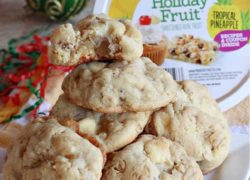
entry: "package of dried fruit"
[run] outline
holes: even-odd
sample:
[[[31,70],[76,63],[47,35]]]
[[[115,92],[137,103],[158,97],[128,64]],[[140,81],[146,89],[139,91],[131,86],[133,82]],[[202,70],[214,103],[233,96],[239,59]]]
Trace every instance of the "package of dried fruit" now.
[[[114,18],[124,18],[129,19],[142,31],[144,43],[154,45],[158,43],[162,40],[162,32],[166,40],[166,44],[167,51],[164,63],[160,65],[172,74],[177,81],[188,79],[197,81],[208,86],[214,98],[219,102],[223,112],[234,106],[249,95],[249,69],[250,47],[249,43],[250,35],[250,0],[152,0],[97,0],[94,9],[94,13],[105,13]]]

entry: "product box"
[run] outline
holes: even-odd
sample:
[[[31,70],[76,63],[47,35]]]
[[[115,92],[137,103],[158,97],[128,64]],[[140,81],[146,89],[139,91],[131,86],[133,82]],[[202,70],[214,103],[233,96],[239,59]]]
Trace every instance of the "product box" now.
[[[232,107],[249,95],[250,53],[250,4],[249,0],[97,0],[94,9],[94,13],[105,13],[114,18],[123,18],[130,19],[138,28],[143,30],[142,33],[146,40],[151,40],[155,44],[154,40],[158,40],[162,31],[167,40],[166,42],[168,51],[165,61],[161,66],[166,70],[172,74],[175,80],[179,81],[188,79],[197,81],[208,86],[209,90],[220,105],[223,111]]]

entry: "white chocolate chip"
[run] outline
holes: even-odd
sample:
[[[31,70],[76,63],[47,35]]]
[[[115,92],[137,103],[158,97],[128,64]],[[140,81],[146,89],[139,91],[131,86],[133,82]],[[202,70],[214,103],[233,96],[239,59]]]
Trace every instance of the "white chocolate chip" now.
[[[79,131],[83,133],[92,134],[94,134],[96,130],[96,123],[94,119],[88,118],[86,118],[79,121]]]
[[[148,156],[151,160],[152,161],[156,163],[163,163],[167,161],[167,159],[170,163],[171,162],[171,158],[169,156],[170,153],[166,153],[166,151],[169,151],[169,149],[168,145],[165,144],[160,142],[155,141],[148,143],[146,143],[144,147],[145,151],[148,155]],[[164,149],[164,151],[161,150]]]

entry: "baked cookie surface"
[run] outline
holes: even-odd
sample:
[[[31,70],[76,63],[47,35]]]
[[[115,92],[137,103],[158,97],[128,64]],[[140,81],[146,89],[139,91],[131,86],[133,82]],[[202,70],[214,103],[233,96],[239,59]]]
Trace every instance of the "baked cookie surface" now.
[[[109,63],[105,62],[94,62],[86,64],[82,64],[77,67],[65,78],[62,87],[65,94],[73,103],[83,107],[89,109],[99,112],[108,113],[117,113],[129,111],[135,112],[142,111],[150,111],[168,104],[175,96],[177,85],[169,73],[156,65],[148,58],[143,57],[131,62],[126,61]]]
[[[157,137],[150,135],[142,135],[137,141],[129,145],[120,151],[111,154],[108,158],[107,162],[104,168],[102,180],[137,180],[141,179],[146,180],[165,180],[169,179],[198,180],[202,180],[203,176],[199,167],[195,160],[191,158],[186,154],[184,150],[180,145],[169,140],[163,137]]]
[[[142,36],[140,32],[127,20],[119,20],[111,19],[103,15],[91,15],[78,22],[75,31],[71,24],[66,24],[58,26],[51,34],[51,45],[49,48],[49,52],[50,58],[54,64],[63,65],[73,65],[78,64],[82,62],[110,59],[117,60],[133,60],[141,56],[143,51]]]
[[[226,123],[224,124],[228,124],[227,120],[224,116],[218,104],[213,98],[211,94],[206,86],[194,81],[188,80],[183,81],[179,82],[179,87],[181,87],[176,89],[182,89],[186,95],[188,101],[194,106],[198,108],[209,115],[217,118],[221,120],[220,121]]]
[[[53,107],[51,112],[51,116],[55,117],[61,123],[74,129],[81,135],[90,137],[95,139],[103,150],[108,153],[119,149],[130,143],[142,132],[148,121],[150,117],[151,112],[139,112],[135,113],[131,112],[123,113],[119,113],[105,114],[96,112],[89,110],[83,108],[73,104],[62,94],[54,107]]]
[[[173,103],[167,106],[156,112],[152,115],[152,119],[149,126],[147,129],[148,132],[158,136],[163,136],[176,142],[182,145],[185,149],[188,155],[192,157],[197,161],[201,168],[202,172],[206,173],[219,166],[225,159],[229,151],[230,143],[230,134],[229,127],[223,123],[220,122],[220,120],[207,114],[192,106],[186,105],[182,105]]]
[[[70,180],[74,179],[79,180],[85,179],[96,180],[100,179],[103,165],[103,156],[100,150],[88,141],[84,139],[68,128],[62,126],[52,119],[45,122],[38,120],[31,124],[26,126],[22,132],[22,134],[9,150],[6,162],[3,169],[3,178],[6,180],[14,180],[20,179],[24,180],[39,179],[43,180],[54,179],[59,179]]]
[[[22,130],[23,126],[17,123],[13,122],[6,124],[1,126],[0,129],[0,147],[2,148],[6,148],[6,149],[13,144],[14,141],[15,143],[15,139],[18,137]]]
[[[229,127],[218,106],[209,94],[209,93],[206,87],[193,81],[185,81],[178,83],[180,84],[177,91],[177,95],[174,101],[152,114],[151,120],[146,129],[147,132],[159,136],[163,136],[179,143],[184,147],[188,155],[192,156],[198,163],[204,173],[206,173],[220,165],[225,159],[229,151],[230,141],[230,132]]]

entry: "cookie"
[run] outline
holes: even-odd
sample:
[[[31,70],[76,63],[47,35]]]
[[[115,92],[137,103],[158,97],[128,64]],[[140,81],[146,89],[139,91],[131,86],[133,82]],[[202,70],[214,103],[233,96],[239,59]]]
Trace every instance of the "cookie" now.
[[[189,157],[184,150],[180,145],[167,139],[163,137],[157,137],[150,135],[143,135],[135,142],[129,145],[120,151],[111,154],[108,158],[108,160],[104,168],[103,173],[102,180],[127,180],[131,179],[135,180],[139,179],[148,180],[177,179],[190,180],[202,180],[203,176],[199,167],[195,160]]]
[[[96,112],[82,108],[69,102],[67,98],[62,94],[55,105],[51,111],[51,116],[55,117],[63,124],[70,127],[76,131],[81,135],[91,137],[95,139],[98,143],[103,151],[108,153],[119,149],[130,143],[142,132],[148,121],[150,116],[151,112],[139,112],[135,113],[131,112],[121,113],[105,114]]]
[[[118,20],[112,19],[103,15],[90,15],[77,23],[75,31],[71,24],[67,24],[61,25],[54,30],[51,35],[51,44],[49,48],[49,54],[50,58],[54,64],[67,66],[89,61],[108,60],[129,60],[131,61],[141,56],[143,49],[142,36],[140,32],[127,20],[121,19]]]
[[[3,148],[7,148],[12,145],[16,138],[18,137],[22,130],[23,126],[17,123],[13,122],[12,122],[1,126],[0,129],[0,147]]]
[[[174,59],[180,60],[186,62],[200,64],[207,65],[211,63],[215,58],[217,53],[218,47],[218,46],[215,42],[203,40],[203,39],[195,37],[191,35],[182,35],[184,36],[179,36],[172,41],[169,45],[169,53],[168,57]]]
[[[230,141],[230,134],[229,127],[223,123],[220,122],[220,120],[207,114],[192,106],[182,104],[182,106],[179,104],[173,103],[156,112],[152,115],[152,119],[148,128],[147,127],[147,132],[158,136],[163,136],[176,142],[182,145],[185,149],[188,155],[192,156],[196,160],[200,166],[202,172],[206,173],[219,166],[225,159],[229,151]]]
[[[100,179],[103,165],[103,159],[102,152],[88,141],[84,139],[68,128],[62,126],[52,119],[45,122],[37,119],[35,122],[25,127],[21,135],[9,150],[6,162],[3,168],[3,179],[8,180],[23,179],[21,180],[42,179],[62,179],[67,180],[76,179],[85,179],[96,180]]]
[[[129,111],[135,112],[146,111],[150,111],[166,105],[174,98],[176,91],[176,83],[168,72],[165,71],[156,65],[149,59],[145,57],[143,57],[131,62],[126,61],[109,63],[107,62],[93,62],[86,64],[82,64],[76,67],[64,80],[62,87],[65,94],[73,103],[83,107],[89,109],[99,112],[108,113],[117,113]]]
[[[220,121],[226,123],[224,124],[228,124],[227,120],[224,116],[218,104],[213,98],[207,87],[207,86],[201,84],[197,82],[189,80],[185,80],[187,81],[183,81],[179,82],[179,86],[184,92],[189,102],[193,105],[209,115],[217,118],[221,120]]]

